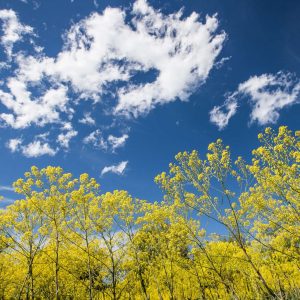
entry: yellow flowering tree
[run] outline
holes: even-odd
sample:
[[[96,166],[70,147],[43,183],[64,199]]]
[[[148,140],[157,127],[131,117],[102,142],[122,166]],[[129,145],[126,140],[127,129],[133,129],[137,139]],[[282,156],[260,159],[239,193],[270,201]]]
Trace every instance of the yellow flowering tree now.
[[[59,167],[48,167],[41,169],[34,167],[14,183],[15,190],[22,198],[0,211],[0,299],[115,299],[159,300],[168,299],[176,300],[253,299],[277,299],[284,300],[300,298],[300,165],[300,132],[294,132],[283,126],[276,131],[268,127],[258,137],[261,145],[252,152],[253,158],[248,164],[242,157],[232,160],[229,146],[224,146],[221,139],[209,145],[207,153],[202,159],[197,151],[179,153],[169,168],[169,172],[163,172],[154,179],[162,188],[165,194],[163,201],[153,203],[134,198],[126,191],[115,191],[101,194],[99,184],[86,173],[76,178]]]
[[[267,245],[280,252],[287,251],[287,255],[291,256],[290,250],[299,245],[298,225],[299,215],[299,133],[294,134],[285,127],[280,127],[277,135],[271,128],[267,128],[264,134],[259,135],[262,146],[253,151],[254,158],[251,165],[247,165],[245,161],[240,157],[233,163],[231,158],[229,146],[225,147],[220,139],[209,145],[206,158],[201,159],[197,151],[179,153],[176,157],[176,163],[170,165],[169,175],[164,172],[156,177],[156,182],[160,184],[166,194],[167,201],[184,204],[188,208],[195,211],[201,219],[207,218],[225,227],[229,235],[242,251],[246,260],[256,275],[265,293],[272,297],[276,297],[276,286],[268,282],[266,273],[262,271],[261,264],[255,260],[255,256],[250,253],[249,246],[254,240],[262,245]],[[283,245],[284,250],[272,243],[280,243],[279,240],[291,243],[291,246]],[[270,235],[273,240],[270,244]]]

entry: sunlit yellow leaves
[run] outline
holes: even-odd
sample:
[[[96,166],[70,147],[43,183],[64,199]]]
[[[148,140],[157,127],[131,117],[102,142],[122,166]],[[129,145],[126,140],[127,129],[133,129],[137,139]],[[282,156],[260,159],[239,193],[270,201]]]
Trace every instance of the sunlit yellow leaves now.
[[[139,299],[143,300],[180,299],[250,299],[298,299],[300,295],[299,251],[300,239],[300,131],[294,133],[286,127],[280,127],[277,131],[267,127],[258,137],[260,144],[252,153],[254,158],[248,163],[240,156],[233,164],[229,147],[223,145],[220,139],[208,146],[208,153],[201,158],[197,151],[180,152],[169,166],[169,171],[160,173],[155,179],[165,193],[163,201],[149,202],[133,198],[128,192],[117,190],[101,194],[98,182],[87,174],[83,174],[76,178],[59,167],[48,167],[41,169],[34,166],[13,184],[21,199],[0,211],[0,299]]]

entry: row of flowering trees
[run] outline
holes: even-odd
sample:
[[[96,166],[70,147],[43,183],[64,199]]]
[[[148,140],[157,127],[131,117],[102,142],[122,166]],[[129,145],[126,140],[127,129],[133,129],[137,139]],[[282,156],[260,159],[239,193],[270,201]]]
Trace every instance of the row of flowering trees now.
[[[95,179],[83,174],[78,178],[74,178],[59,167],[48,167],[41,169],[34,167],[13,184],[21,199],[1,211],[0,232],[0,299],[160,299],[184,300],[193,299],[300,299],[300,132],[293,133],[286,127],[280,127],[277,133],[269,128],[259,135],[260,147],[253,151],[253,160],[248,164],[239,156],[236,161],[232,160],[229,147],[225,147],[220,139],[209,145],[206,157],[202,159],[196,151],[179,153],[167,172],[158,175],[155,179],[165,193],[163,201],[153,203],[133,198],[125,190],[102,194]],[[215,233],[211,233],[211,228],[217,228]]]

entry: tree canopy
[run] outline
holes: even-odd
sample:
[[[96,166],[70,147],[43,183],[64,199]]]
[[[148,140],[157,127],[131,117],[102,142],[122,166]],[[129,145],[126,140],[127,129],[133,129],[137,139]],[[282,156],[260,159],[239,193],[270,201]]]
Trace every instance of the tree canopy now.
[[[258,137],[260,146],[252,152],[252,159],[249,163],[241,157],[233,158],[228,147],[220,139],[208,146],[207,154],[202,159],[197,151],[178,153],[166,172],[160,174],[154,179],[164,192],[164,198],[154,203],[132,197],[127,191],[116,191],[102,193],[98,182],[87,174],[83,174],[76,178],[59,167],[50,166],[40,169],[34,166],[13,184],[21,199],[1,210],[0,227],[0,299],[7,299],[170,299],[174,300],[209,299],[300,299],[300,131],[293,132],[283,125],[276,131],[268,127]],[[211,228],[219,229],[212,232]]]

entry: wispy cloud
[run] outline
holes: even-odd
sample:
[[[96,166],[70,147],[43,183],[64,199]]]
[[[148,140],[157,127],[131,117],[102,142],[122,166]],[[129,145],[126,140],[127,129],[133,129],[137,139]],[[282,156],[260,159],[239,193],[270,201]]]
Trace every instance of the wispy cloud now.
[[[5,207],[14,203],[16,200],[14,199],[3,197],[1,198],[0,196],[0,207],[4,208]]]
[[[215,106],[210,112],[210,121],[216,125],[217,125],[220,130],[224,129],[228,124],[231,117],[235,115],[238,107],[238,102],[235,97],[237,93],[233,93],[225,100],[224,104],[223,104],[219,106]]]
[[[105,150],[106,148],[107,150],[107,142],[104,140],[102,132],[98,129],[94,131],[93,131],[83,139],[83,143],[86,144],[92,144],[94,147]]]
[[[123,136],[118,137],[111,135],[108,136],[108,144],[111,148],[113,152],[117,149],[123,147],[125,145],[126,141],[129,137],[127,134],[121,135]]]
[[[96,120],[91,117],[91,113],[89,112],[87,113],[85,113],[82,119],[79,119],[79,123],[85,124],[88,125],[95,125],[96,122],[94,121]]]
[[[0,191],[14,191],[14,188],[12,186],[0,185]]]
[[[110,135],[105,139],[102,132],[98,129],[97,129],[84,138],[83,141],[86,144],[92,144],[94,147],[107,151],[115,152],[118,148],[124,147],[126,140],[130,137],[126,134],[122,134],[124,135],[118,137],[116,136]]]
[[[101,176],[102,176],[107,173],[113,173],[119,175],[123,175],[127,166],[128,162],[129,161],[123,161],[118,164],[109,166],[105,166],[102,170],[101,172]]]

